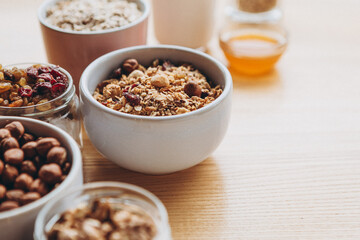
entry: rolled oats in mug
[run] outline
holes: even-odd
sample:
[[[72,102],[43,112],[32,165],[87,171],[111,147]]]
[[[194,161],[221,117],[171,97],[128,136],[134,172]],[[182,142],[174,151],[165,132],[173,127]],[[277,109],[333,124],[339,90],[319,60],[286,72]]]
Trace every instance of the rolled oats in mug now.
[[[143,14],[138,8],[136,3],[125,0],[64,0],[58,2],[52,7],[47,10],[47,20],[50,24],[66,30],[77,31],[97,31],[115,28],[124,26],[133,22]]]

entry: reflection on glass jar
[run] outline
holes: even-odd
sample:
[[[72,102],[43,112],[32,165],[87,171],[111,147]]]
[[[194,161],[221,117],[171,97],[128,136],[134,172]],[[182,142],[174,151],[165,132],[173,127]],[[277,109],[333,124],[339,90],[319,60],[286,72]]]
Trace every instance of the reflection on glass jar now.
[[[39,240],[46,240],[50,235],[53,239],[57,239],[59,232],[65,233],[70,231],[75,235],[85,235],[87,239],[102,239],[101,237],[105,235],[112,239],[142,239],[165,240],[171,240],[171,231],[168,220],[168,215],[166,209],[160,200],[156,196],[144,189],[134,185],[117,182],[95,182],[86,184],[82,187],[71,191],[67,194],[51,201],[47,203],[38,215],[35,224],[34,235],[34,239]],[[89,222],[96,223],[95,226],[102,226],[87,232],[85,227]],[[149,236],[150,228],[149,219],[154,225],[154,234]],[[72,216],[76,213],[76,221]],[[111,228],[105,227],[110,224]]]
[[[53,99],[45,101],[41,100],[35,105],[16,107],[18,106],[0,106],[0,116],[20,116],[34,118],[56,125],[65,131],[73,137],[82,148],[81,120],[81,118],[79,107],[79,99],[75,92],[75,87],[71,75],[65,70],[61,68],[57,68],[68,77],[68,86],[63,93]],[[15,67],[18,69],[25,69],[35,64],[17,64],[5,66],[4,69],[11,69]],[[40,64],[46,66],[56,66],[49,64]]]

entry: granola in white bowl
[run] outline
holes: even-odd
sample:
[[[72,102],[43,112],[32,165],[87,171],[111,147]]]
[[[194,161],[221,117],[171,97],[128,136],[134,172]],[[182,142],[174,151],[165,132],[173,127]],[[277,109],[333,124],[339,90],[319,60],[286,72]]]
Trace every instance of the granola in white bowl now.
[[[114,110],[135,115],[154,116],[168,116],[181,114],[197,110],[214,101],[222,92],[220,85],[213,87],[207,80],[205,76],[192,66],[188,64],[177,66],[168,61],[163,61],[155,60],[151,66],[147,68],[141,65],[134,59],[127,59],[121,65],[121,67],[114,70],[110,78],[100,83],[96,89],[93,95],[96,100],[106,106]]]

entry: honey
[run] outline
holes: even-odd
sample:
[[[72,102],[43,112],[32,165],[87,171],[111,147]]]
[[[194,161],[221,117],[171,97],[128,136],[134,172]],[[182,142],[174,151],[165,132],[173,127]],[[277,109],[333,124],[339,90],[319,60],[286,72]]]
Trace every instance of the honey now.
[[[220,45],[228,61],[231,68],[241,73],[249,75],[257,75],[265,73],[271,70],[282,55],[286,47],[286,38],[282,34],[274,32],[237,30],[238,31],[233,31],[222,34],[220,38]]]

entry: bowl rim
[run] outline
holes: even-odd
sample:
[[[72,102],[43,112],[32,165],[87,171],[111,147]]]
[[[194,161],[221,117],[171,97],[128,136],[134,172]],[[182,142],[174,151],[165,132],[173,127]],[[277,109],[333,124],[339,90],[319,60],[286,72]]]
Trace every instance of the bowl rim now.
[[[64,98],[66,96],[71,92],[73,88],[75,88],[71,74],[66,70],[58,65],[53,64],[49,63],[34,62],[34,63],[29,62],[25,62],[23,63],[17,63],[4,65],[3,68],[9,68],[22,66],[27,66],[29,67],[35,65],[41,65],[53,67],[58,67],[62,73],[64,73],[68,78],[68,86],[66,90],[60,95],[54,98],[49,101],[39,104],[32,105],[30,106],[14,107],[0,106],[0,109],[6,110],[7,109],[18,110],[22,110],[31,109],[35,107],[39,107],[44,106],[48,104],[50,104]]]
[[[56,188],[44,196],[37,200],[33,202],[15,209],[2,212],[0,212],[0,221],[4,220],[11,217],[24,214],[40,207],[50,200],[57,196],[61,192],[67,188],[71,186],[72,181],[76,178],[78,174],[82,169],[82,157],[81,152],[78,145],[72,137],[68,133],[61,129],[51,124],[38,120],[30,118],[10,116],[0,116],[0,122],[7,120],[14,121],[27,122],[37,124],[45,128],[51,129],[59,133],[64,136],[70,147],[69,151],[72,153],[72,165],[69,173],[63,182]]]
[[[123,26],[119,27],[112,28],[104,30],[94,31],[80,31],[66,30],[53,25],[47,22],[46,19],[45,15],[42,13],[46,13],[47,8],[51,5],[53,5],[57,2],[61,1],[63,0],[46,0],[39,6],[37,14],[39,22],[44,26],[55,31],[63,33],[78,35],[96,35],[116,32],[118,31],[125,30],[132,27],[137,25],[143,22],[149,17],[150,13],[150,4],[145,0],[133,0],[138,6],[142,5],[144,9],[141,16],[139,18],[132,22]]]
[[[233,87],[231,74],[228,70],[220,61],[209,55],[198,50],[195,50],[190,48],[172,45],[140,45],[142,46],[137,46],[125,48],[113,51],[102,56],[98,58],[88,65],[81,75],[79,86],[79,89],[81,100],[84,96],[90,104],[95,107],[109,114],[119,117],[130,119],[146,120],[155,121],[164,121],[187,118],[202,114],[211,110],[217,106],[221,102],[231,93]],[[183,114],[168,116],[151,116],[135,115],[127,113],[120,112],[104,106],[93,98],[92,94],[87,87],[88,79],[90,78],[86,77],[103,61],[114,56],[120,55],[124,53],[140,50],[148,50],[151,49],[164,49],[187,52],[192,54],[199,55],[204,58],[215,63],[224,76],[225,81],[223,91],[221,95],[216,99],[214,101],[199,109]]]
[[[159,213],[161,218],[161,223],[160,227],[167,230],[167,225],[169,221],[167,209],[161,200],[154,194],[148,190],[144,188],[137,185],[132,184],[118,181],[96,181],[94,182],[85,183],[83,186],[79,186],[71,189],[68,193],[68,195],[74,194],[78,192],[80,193],[85,190],[97,189],[98,188],[107,187],[122,188],[139,193],[143,195],[152,201],[155,206],[159,209]],[[44,224],[44,217],[54,205],[67,196],[59,195],[47,203],[45,205],[39,212],[36,218],[34,225],[34,234],[35,240],[39,230]]]

